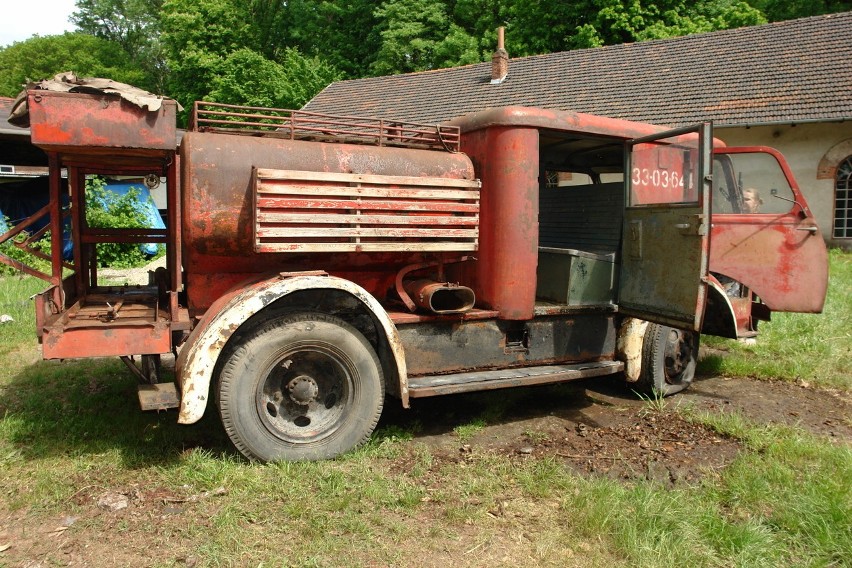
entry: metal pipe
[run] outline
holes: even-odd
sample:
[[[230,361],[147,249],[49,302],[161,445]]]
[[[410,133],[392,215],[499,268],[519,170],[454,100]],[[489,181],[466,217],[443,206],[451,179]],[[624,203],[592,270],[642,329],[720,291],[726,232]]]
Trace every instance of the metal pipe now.
[[[419,279],[404,282],[404,288],[416,305],[437,314],[443,314],[464,313],[473,308],[475,301],[475,294],[471,288],[448,282],[442,283],[426,279]]]

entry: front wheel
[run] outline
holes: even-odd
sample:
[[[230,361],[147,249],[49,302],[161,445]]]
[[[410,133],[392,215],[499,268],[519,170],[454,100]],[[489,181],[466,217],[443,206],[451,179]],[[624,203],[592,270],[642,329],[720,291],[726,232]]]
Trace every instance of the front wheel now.
[[[217,401],[224,428],[237,449],[249,458],[262,461],[327,459],[334,457],[358,446],[369,438],[381,414],[384,397],[384,386],[380,363],[371,345],[359,331],[344,321],[324,314],[303,313],[287,315],[265,323],[247,334],[227,356],[220,375],[217,390]]]
[[[694,378],[697,361],[699,336],[696,332],[679,329],[655,323],[649,323],[643,338],[641,375],[636,385],[642,394],[667,396],[684,390],[690,386]]]

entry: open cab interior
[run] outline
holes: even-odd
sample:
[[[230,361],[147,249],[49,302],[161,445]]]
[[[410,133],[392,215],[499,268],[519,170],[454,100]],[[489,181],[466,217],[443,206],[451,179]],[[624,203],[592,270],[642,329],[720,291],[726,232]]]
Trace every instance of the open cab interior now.
[[[578,309],[617,310],[664,323],[699,329],[705,291],[700,279],[706,273],[709,230],[707,211],[710,193],[703,188],[709,178],[709,152],[713,142],[706,124],[628,141],[611,137],[541,129],[539,141],[539,237],[536,298],[536,314],[574,311]],[[678,270],[669,270],[673,258],[678,260]]]
[[[536,314],[543,314],[581,308],[586,309],[615,311],[618,273],[616,269],[624,214],[624,188],[623,184],[624,146],[622,140],[590,137],[558,131],[541,131],[539,141],[540,156],[539,197],[539,236],[536,296]]]

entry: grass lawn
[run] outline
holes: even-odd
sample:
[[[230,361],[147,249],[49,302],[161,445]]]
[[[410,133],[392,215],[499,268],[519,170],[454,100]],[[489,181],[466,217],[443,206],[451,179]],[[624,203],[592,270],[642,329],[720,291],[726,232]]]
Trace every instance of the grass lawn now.
[[[0,280],[0,310],[16,321],[0,325],[0,559],[0,566],[53,565],[126,566],[469,566],[849,566],[852,548],[852,446],[849,439],[829,439],[798,428],[756,423],[737,413],[699,412],[673,404],[647,409],[660,421],[673,411],[740,443],[741,450],[726,468],[707,472],[700,482],[667,486],[637,478],[623,481],[577,474],[557,456],[535,457],[499,454],[477,447],[450,459],[416,437],[416,427],[384,426],[363,448],[330,462],[263,465],[243,462],[230,449],[213,412],[194,426],[177,426],[174,414],[141,413],[136,403],[134,380],[117,360],[41,362],[33,334],[32,306],[27,297],[43,287],[40,283],[8,277]],[[714,340],[710,345],[727,352],[702,363],[705,372],[794,380],[850,392],[852,255],[832,251],[830,296],[824,316],[779,315],[763,327],[757,346]],[[462,447],[489,423],[479,418],[448,432]]]
[[[701,339],[704,345],[723,352],[705,357],[699,364],[699,372],[795,381],[852,392],[852,254],[833,248],[830,252],[830,282],[823,314],[796,314],[782,313],[772,314],[772,322],[762,322],[756,345],[748,345],[732,340],[706,336]]]

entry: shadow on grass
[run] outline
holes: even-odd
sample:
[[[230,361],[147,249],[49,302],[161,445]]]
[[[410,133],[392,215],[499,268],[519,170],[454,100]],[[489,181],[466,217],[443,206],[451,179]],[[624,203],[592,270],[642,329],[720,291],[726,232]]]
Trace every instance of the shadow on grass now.
[[[55,456],[94,455],[118,449],[125,467],[134,468],[177,463],[183,453],[193,449],[201,449],[214,455],[231,456],[238,455],[228,441],[214,408],[209,407],[201,422],[187,426],[177,424],[177,411],[142,412],[138,405],[136,380],[118,359],[94,359],[82,361],[40,361],[25,368],[12,378],[0,392],[0,433],[28,460]],[[590,410],[595,406],[640,406],[644,403],[625,385],[621,375],[550,385],[495,390],[412,400],[411,409],[403,409],[398,399],[387,398],[377,430],[401,430],[419,437],[449,435],[458,427],[480,422],[488,426],[500,426],[548,416],[592,427],[601,427]]]
[[[40,361],[25,368],[6,382],[0,393],[0,433],[27,459],[37,459],[57,456],[94,455],[118,449],[124,466],[131,468],[170,464],[178,461],[183,452],[197,448],[216,454],[233,455],[214,409],[210,409],[199,423],[189,426],[177,425],[177,411],[143,412],[139,409],[135,379],[118,359],[94,359],[82,361]]]
[[[187,426],[177,424],[177,411],[143,412],[139,409],[136,380],[117,358],[65,361],[40,361],[26,367],[6,382],[0,393],[0,434],[26,459],[34,460],[59,456],[90,456],[118,450],[124,467],[131,468],[177,465],[183,453],[193,449],[201,449],[214,455],[235,456],[215,410],[209,406],[200,423]],[[589,407],[601,403],[595,389],[619,392],[618,381],[597,379],[563,384],[489,391],[414,400],[410,410],[403,409],[397,399],[388,398],[378,429],[391,427],[425,436],[451,434],[456,427],[482,420],[491,427],[549,415],[594,426],[596,422],[585,412]],[[621,386],[621,393],[628,398],[634,396]]]
[[[531,419],[550,416],[591,427],[602,427],[591,407],[624,407],[639,408],[647,404],[624,379],[622,374],[549,385],[513,388],[416,399],[411,399],[411,409],[403,409],[399,400],[388,397],[377,430],[404,431],[418,438],[451,434],[456,428],[478,423],[490,426],[502,426]],[[724,399],[725,395],[700,387],[703,381],[711,381],[717,377],[724,358],[718,355],[708,355],[700,360],[692,389],[666,399],[675,402],[682,399]]]
[[[600,426],[589,412],[590,407],[607,403],[601,400],[600,392],[627,400],[638,400],[624,385],[619,376],[582,380],[552,385],[521,387],[417,399],[412,399],[410,409],[403,409],[399,400],[392,398],[386,400],[378,428],[399,429],[413,434],[415,438],[450,434],[458,427],[478,422],[490,426],[501,426],[530,419],[552,416],[562,419],[595,427]]]

